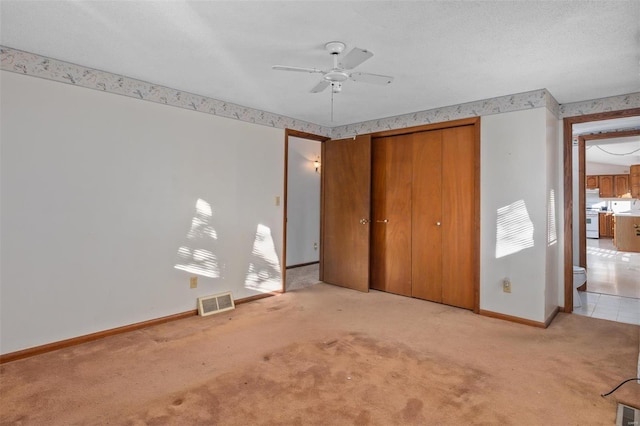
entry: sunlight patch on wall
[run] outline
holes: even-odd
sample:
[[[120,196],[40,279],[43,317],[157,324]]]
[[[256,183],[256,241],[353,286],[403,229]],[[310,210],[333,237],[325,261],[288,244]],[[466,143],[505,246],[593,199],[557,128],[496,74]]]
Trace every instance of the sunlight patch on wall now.
[[[213,251],[213,246],[217,240],[217,233],[212,225],[213,211],[210,204],[204,200],[198,199],[196,205],[196,211],[192,220],[191,227],[187,235],[187,241],[188,245],[181,246],[178,250],[179,261],[174,267],[179,270],[212,278],[220,278],[220,270],[217,258]]]
[[[280,262],[269,227],[259,224],[257,229],[252,251],[252,260],[249,265],[245,280],[245,288],[262,292],[282,291],[282,278]]]
[[[551,189],[549,195],[547,207],[547,238],[548,246],[551,246],[557,243],[556,213],[555,200],[555,193],[553,189]]]
[[[496,243],[496,258],[501,258],[534,246],[533,235],[534,227],[527,210],[525,202],[521,199],[509,205],[498,209],[497,210]]]

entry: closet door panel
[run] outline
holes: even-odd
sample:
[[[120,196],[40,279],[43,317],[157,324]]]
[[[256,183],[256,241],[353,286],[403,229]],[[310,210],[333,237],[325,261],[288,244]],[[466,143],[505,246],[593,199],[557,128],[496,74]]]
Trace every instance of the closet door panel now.
[[[372,142],[372,239],[371,288],[407,296],[411,295],[411,174],[412,152],[411,137],[407,135],[389,137],[375,138]]]
[[[412,223],[413,232],[411,256],[412,256],[412,296],[436,302],[442,302],[442,242],[443,235],[442,220],[442,188],[441,184],[442,166],[442,130],[414,133],[412,142],[413,154]]]
[[[442,155],[442,162],[444,166],[442,172],[442,185],[443,207],[442,230],[443,234],[442,249],[442,279],[443,283],[442,296],[442,303],[470,309],[474,309],[474,244],[475,180],[475,130],[473,126],[465,126],[443,130]]]
[[[386,195],[385,193],[387,174],[386,160],[388,155],[389,144],[383,139],[374,138],[372,141],[372,159],[371,202],[372,200],[371,213],[372,220],[371,229],[371,245],[370,256],[371,260],[370,269],[370,288],[382,291],[388,291],[386,284],[386,227],[382,226],[376,226],[375,218],[386,216]]]

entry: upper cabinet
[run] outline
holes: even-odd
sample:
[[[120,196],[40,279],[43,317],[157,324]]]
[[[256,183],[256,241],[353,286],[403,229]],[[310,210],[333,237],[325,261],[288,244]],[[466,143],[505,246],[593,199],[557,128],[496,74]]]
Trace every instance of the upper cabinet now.
[[[599,192],[601,198],[609,198],[614,197],[614,180],[612,175],[600,175],[598,179],[599,181]]]
[[[629,175],[613,175],[614,182],[613,183],[615,197],[629,197]]]
[[[594,189],[599,188],[599,194],[600,198],[640,198],[640,165],[631,166],[631,175],[624,174],[620,175],[587,175],[585,184],[586,189]],[[635,168],[635,186],[634,186],[634,166]],[[634,193],[634,188],[636,192]]]

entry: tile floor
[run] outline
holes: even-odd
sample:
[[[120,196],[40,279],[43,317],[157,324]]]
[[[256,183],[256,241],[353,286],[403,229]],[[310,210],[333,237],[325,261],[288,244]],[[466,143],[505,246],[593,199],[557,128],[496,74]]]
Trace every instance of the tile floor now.
[[[616,251],[611,238],[602,238],[598,239],[587,239],[587,291],[591,292],[635,298],[640,298],[640,253],[624,252]]]
[[[579,292],[582,304],[582,307],[574,307],[574,314],[587,316],[619,322],[640,325],[640,299],[589,292]]]
[[[640,325],[640,253],[618,252],[611,239],[603,238],[601,239],[587,239],[587,292],[580,292],[582,307],[574,308],[573,313],[613,321]]]

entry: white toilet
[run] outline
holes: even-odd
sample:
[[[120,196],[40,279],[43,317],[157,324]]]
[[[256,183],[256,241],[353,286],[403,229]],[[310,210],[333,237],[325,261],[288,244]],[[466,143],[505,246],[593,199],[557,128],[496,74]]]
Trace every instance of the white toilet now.
[[[574,288],[573,301],[574,307],[581,307],[582,305],[580,297],[577,288],[584,284],[586,281],[587,277],[585,268],[577,266],[573,266],[573,290]]]

